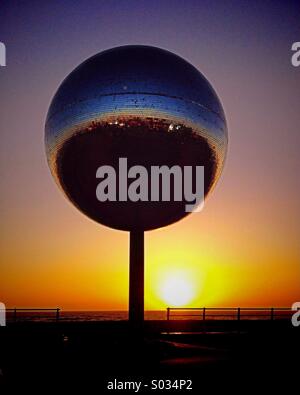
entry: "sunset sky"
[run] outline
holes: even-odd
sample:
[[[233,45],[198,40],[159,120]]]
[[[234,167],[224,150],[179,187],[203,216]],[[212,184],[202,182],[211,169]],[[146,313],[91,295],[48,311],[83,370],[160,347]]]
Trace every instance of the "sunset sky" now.
[[[87,218],[68,202],[54,182],[47,165],[44,147],[44,127],[47,110],[54,93],[67,74],[88,57],[107,48],[128,44],[141,44],[157,46],[178,54],[199,69],[213,85],[224,106],[229,132],[229,147],[225,168],[216,188],[206,201],[204,210],[168,227],[145,233],[145,309],[161,309],[170,304],[164,294],[169,278],[184,278],[192,291],[188,306],[226,306],[289,306],[300,298],[300,209],[299,205],[300,183],[299,171],[300,165],[300,69],[291,65],[291,43],[300,40],[300,1],[142,1],[36,1],[20,2],[12,0],[0,4],[0,39],[7,47],[7,67],[0,67],[0,164],[1,174],[0,301],[11,307],[60,307],[65,310],[126,310],[128,301],[128,234],[101,226]]]

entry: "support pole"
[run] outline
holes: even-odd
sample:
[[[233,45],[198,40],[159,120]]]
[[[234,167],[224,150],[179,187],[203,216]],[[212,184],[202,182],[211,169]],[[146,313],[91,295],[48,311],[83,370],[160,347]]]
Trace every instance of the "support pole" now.
[[[129,320],[131,325],[136,328],[141,328],[143,324],[144,318],[144,231],[140,230],[134,230],[130,232],[130,258],[129,281]]]

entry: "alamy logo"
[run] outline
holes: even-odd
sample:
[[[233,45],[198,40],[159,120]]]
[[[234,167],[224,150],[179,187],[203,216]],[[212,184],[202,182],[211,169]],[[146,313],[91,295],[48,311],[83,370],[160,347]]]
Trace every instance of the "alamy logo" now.
[[[294,67],[296,67],[300,66],[300,42],[296,42],[292,44],[291,50],[294,52],[291,58],[291,62]]]
[[[0,66],[6,66],[6,48],[4,43],[0,42]]]
[[[158,202],[161,201],[166,202],[172,200],[178,202],[182,201],[186,202],[185,209],[186,212],[198,212],[203,208],[204,200],[204,166],[182,166],[175,165],[171,167],[165,166],[151,166],[150,173],[145,166],[138,165],[128,168],[127,162],[127,158],[119,158],[119,165],[117,171],[111,166],[105,165],[98,168],[96,174],[96,179],[102,179],[97,186],[96,191],[96,196],[99,202],[104,202],[108,201],[113,202],[119,201],[124,202],[129,200],[132,202],[144,201]],[[117,172],[119,181],[118,184],[119,193],[117,195]]]
[[[6,309],[4,304],[0,302],[0,326],[5,326],[6,324]]]
[[[297,311],[293,314],[292,319],[292,325],[296,327],[300,326],[300,302],[295,302],[292,306],[292,310],[295,311]]]

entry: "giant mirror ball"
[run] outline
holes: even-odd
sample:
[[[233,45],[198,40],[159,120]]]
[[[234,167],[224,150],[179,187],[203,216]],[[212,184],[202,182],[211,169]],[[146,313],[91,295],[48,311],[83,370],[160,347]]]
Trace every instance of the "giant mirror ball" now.
[[[97,222],[116,229],[125,230],[149,230],[168,225],[179,220],[189,214],[185,209],[186,201],[112,201],[100,202],[96,195],[96,188],[101,180],[96,178],[96,172],[99,167],[105,165],[113,166],[117,171],[120,158],[128,158],[128,168],[135,165],[142,165],[150,172],[150,166],[204,166],[205,178],[204,184],[205,196],[212,190],[221,173],[227,149],[227,130],[224,112],[215,91],[207,80],[196,68],[180,57],[168,51],[154,47],[137,45],[118,47],[104,51],[86,60],[67,76],[58,89],[51,103],[47,116],[45,130],[45,139],[47,158],[53,176],[67,197],[79,210]],[[118,190],[118,172],[117,174],[117,194]],[[196,181],[193,176],[193,187]]]

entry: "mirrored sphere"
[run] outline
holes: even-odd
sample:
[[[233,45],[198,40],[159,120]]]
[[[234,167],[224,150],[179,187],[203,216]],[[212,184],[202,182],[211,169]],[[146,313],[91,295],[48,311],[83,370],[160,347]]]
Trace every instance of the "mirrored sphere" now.
[[[215,91],[207,80],[196,68],[180,57],[162,49],[146,46],[123,46],[104,51],[86,60],[67,76],[58,89],[51,103],[47,116],[45,130],[45,139],[47,158],[53,176],[69,200],[81,211],[93,220],[116,229],[127,230],[141,229],[148,230],[168,225],[188,215],[185,201],[112,201],[100,202],[96,196],[96,188],[100,181],[96,177],[96,171],[100,166],[108,165],[118,169],[119,158],[127,158],[128,166],[141,165],[150,171],[150,166],[204,166],[205,176],[205,197],[213,189],[222,171],[227,149],[227,130],[224,112]],[[119,178],[118,174],[116,184],[118,193]]]

